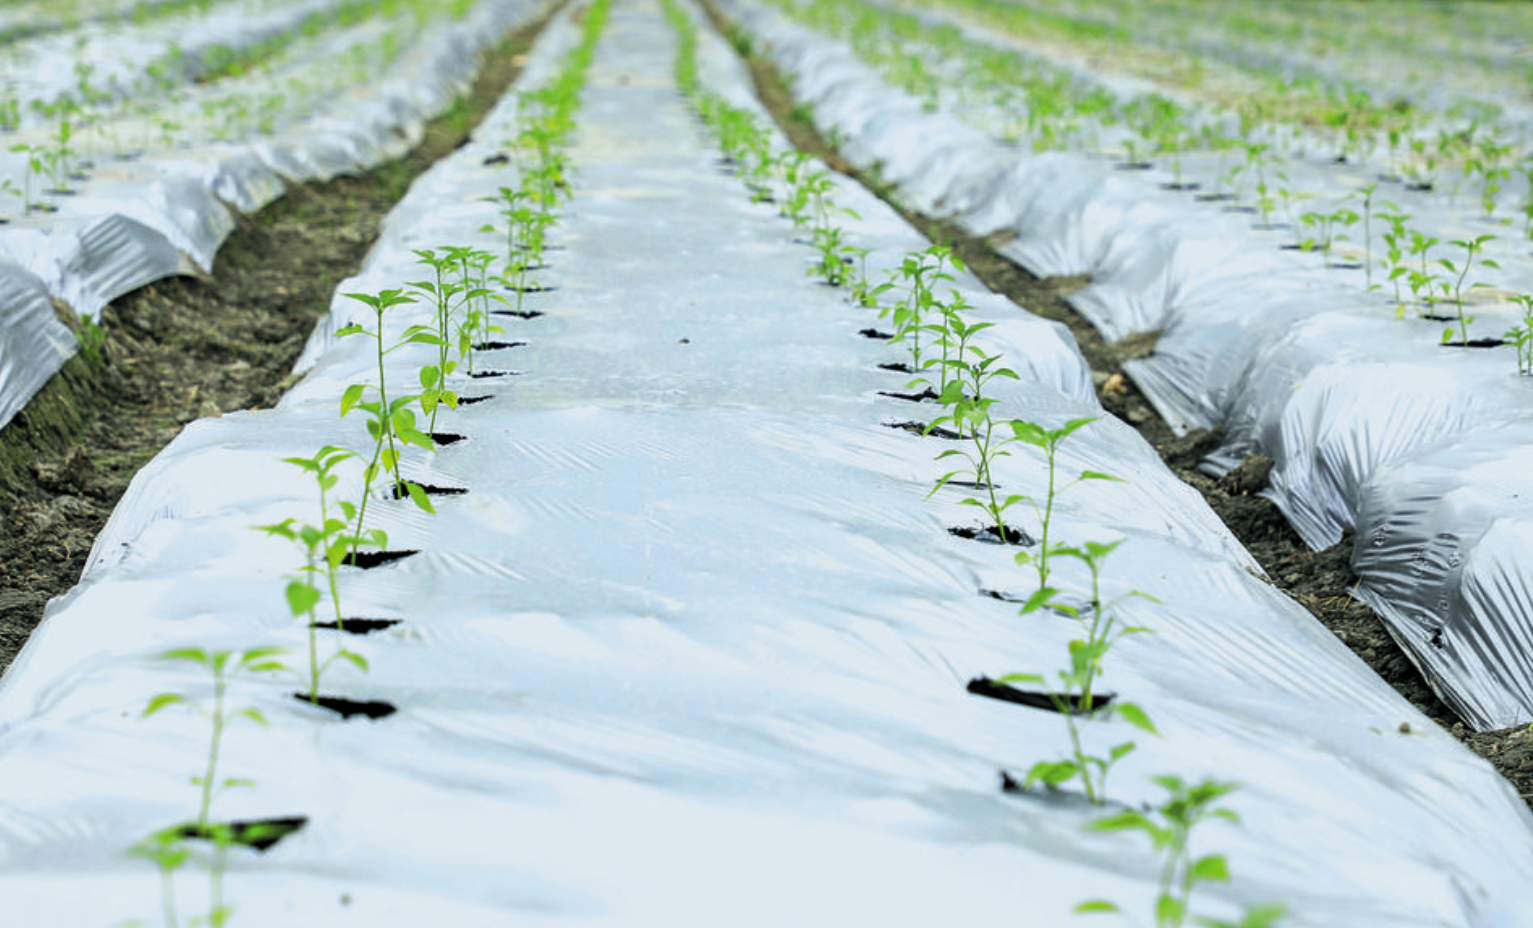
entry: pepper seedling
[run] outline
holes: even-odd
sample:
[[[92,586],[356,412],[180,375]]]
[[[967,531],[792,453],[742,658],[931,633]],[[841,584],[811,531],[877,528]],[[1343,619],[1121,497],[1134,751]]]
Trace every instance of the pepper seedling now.
[[[1129,810],[1098,820],[1088,827],[1100,831],[1142,831],[1163,860],[1153,914],[1157,928],[1181,928],[1189,918],[1191,894],[1201,884],[1230,881],[1230,873],[1225,855],[1191,856],[1191,832],[1205,821],[1220,820],[1238,824],[1240,818],[1232,811],[1215,804],[1238,788],[1237,784],[1207,779],[1193,785],[1174,775],[1163,775],[1150,778],[1169,794],[1161,804],[1147,811]],[[1278,903],[1247,907],[1238,922],[1196,917],[1196,923],[1211,928],[1269,928],[1286,914],[1286,908]],[[1076,913],[1120,913],[1121,907],[1107,900],[1089,900],[1075,907]]]
[[[375,443],[374,451],[364,471],[364,486],[355,535],[361,537],[372,483],[381,472],[390,472],[394,478],[396,495],[407,495],[423,511],[435,512],[421,485],[402,479],[399,467],[401,445],[412,444],[429,451],[434,449],[431,438],[417,427],[414,412],[407,407],[418,399],[413,395],[390,397],[387,388],[385,361],[386,355],[408,344],[438,345],[439,338],[429,327],[416,325],[407,328],[399,342],[387,347],[384,331],[384,314],[392,307],[416,302],[415,298],[398,289],[384,289],[379,294],[349,293],[345,296],[363,303],[375,312],[375,328],[370,329],[360,324],[347,325],[337,331],[337,336],[364,335],[375,341],[378,378],[376,384],[351,384],[344,392],[339,406],[342,418],[354,407],[368,414],[367,428]],[[365,400],[369,388],[378,396],[377,400]]]
[[[242,778],[217,779],[217,771],[225,729],[231,721],[242,718],[264,726],[268,723],[261,712],[253,707],[229,708],[226,692],[232,679],[238,675],[270,672],[288,669],[276,657],[286,652],[280,648],[258,648],[241,651],[235,650],[210,651],[200,648],[183,648],[162,652],[161,659],[193,663],[208,671],[212,678],[213,690],[211,704],[207,705],[180,693],[166,692],[152,697],[140,717],[149,717],[170,706],[183,706],[207,717],[211,723],[211,735],[204,773],[190,780],[201,791],[195,826],[200,830],[208,828],[211,805],[216,796],[228,789],[254,786],[252,781]]]
[[[290,581],[285,588],[285,598],[293,618],[307,618],[309,701],[317,701],[320,676],[337,660],[345,660],[364,672],[369,670],[366,660],[359,655],[342,648],[321,662],[318,657],[316,608],[323,596],[315,581],[322,575],[333,607],[337,629],[345,631],[337,578],[338,570],[349,554],[363,544],[372,544],[383,550],[387,545],[387,534],[380,529],[374,529],[359,537],[349,531],[358,507],[345,500],[335,501],[341,518],[332,517],[329,495],[340,477],[333,471],[338,464],[356,456],[354,452],[326,445],[311,458],[295,457],[283,458],[284,462],[301,468],[315,477],[319,493],[319,525],[288,518],[279,523],[256,527],[271,536],[284,538],[297,544],[303,551],[305,560],[297,578]]]
[[[1091,575],[1091,596],[1083,611],[1063,599],[1058,589],[1045,586],[1036,591],[1022,607],[1021,614],[1026,615],[1046,609],[1070,615],[1080,621],[1086,636],[1068,642],[1069,665],[1056,673],[1057,688],[1041,674],[1012,674],[999,678],[1001,683],[1023,682],[1045,686],[1057,712],[1065,719],[1071,743],[1071,758],[1058,761],[1040,761],[1030,769],[1025,786],[1041,783],[1051,789],[1078,778],[1088,800],[1096,805],[1105,802],[1107,779],[1113,765],[1135,749],[1134,742],[1125,742],[1112,747],[1104,758],[1088,753],[1084,746],[1079,720],[1108,720],[1116,716],[1148,734],[1159,734],[1146,713],[1137,704],[1116,700],[1099,705],[1095,687],[1107,654],[1124,636],[1151,631],[1141,626],[1118,626],[1114,612],[1118,603],[1133,596],[1155,601],[1150,595],[1134,590],[1106,603],[1101,596],[1101,578],[1104,560],[1122,544],[1122,540],[1110,543],[1088,542],[1080,546],[1055,546],[1054,555],[1078,559],[1086,565]]]
[[[1438,263],[1454,276],[1452,284],[1452,295],[1455,303],[1462,343],[1467,346],[1469,342],[1467,326],[1474,318],[1465,316],[1463,294],[1464,282],[1474,263],[1475,256],[1482,252],[1485,244],[1495,239],[1494,235],[1486,234],[1471,239],[1451,241],[1450,244],[1464,249],[1465,253],[1462,266],[1456,266],[1450,259],[1439,259]],[[1479,266],[1499,269],[1499,263],[1487,258],[1481,258]],[[1451,339],[1454,330],[1450,327],[1443,332],[1442,343],[1447,344]],[[1490,286],[1483,283],[1470,284],[1471,289]],[[1446,281],[1443,286],[1445,294],[1448,289]]]

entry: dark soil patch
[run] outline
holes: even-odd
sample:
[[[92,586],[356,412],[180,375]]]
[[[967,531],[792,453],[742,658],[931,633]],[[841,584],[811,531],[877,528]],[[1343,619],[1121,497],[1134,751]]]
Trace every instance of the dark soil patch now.
[[[114,302],[102,315],[106,339],[104,364],[75,357],[0,434],[0,670],[7,667],[41,617],[45,603],[77,583],[91,545],[134,473],[193,419],[241,409],[270,407],[290,385],[286,379],[316,321],[327,311],[334,285],[355,272],[379,233],[380,222],[419,173],[463,144],[471,130],[520,72],[523,56],[543,24],[542,20],[516,33],[487,55],[476,85],[428,128],[422,144],[406,156],[360,176],[289,188],[283,197],[256,215],[242,217],[219,253],[210,278],[174,278],[152,284]]]
[[[1084,278],[1037,278],[994,250],[1002,241],[988,241],[967,234],[950,222],[910,212],[879,179],[856,169],[827,144],[792,97],[775,65],[750,51],[750,42],[737,39],[731,25],[705,0],[703,5],[716,28],[730,37],[747,58],[758,94],[794,144],[882,197],[932,240],[949,243],[978,279],[1031,312],[1067,324],[1091,367],[1101,400],[1108,411],[1137,429],[1178,477],[1201,492],[1209,504],[1258,561],[1276,587],[1308,609],[1347,646],[1416,707],[1489,762],[1509,780],[1523,799],[1533,806],[1533,730],[1525,726],[1485,733],[1473,733],[1442,703],[1372,610],[1349,594],[1358,581],[1350,569],[1351,537],[1324,552],[1309,551],[1271,502],[1254,495],[1266,485],[1267,461],[1252,459],[1223,479],[1214,479],[1195,469],[1204,455],[1216,445],[1218,436],[1197,432],[1177,438],[1122,371],[1123,361],[1152,354],[1159,333],[1142,333],[1110,345],[1063,300],[1089,282]]]

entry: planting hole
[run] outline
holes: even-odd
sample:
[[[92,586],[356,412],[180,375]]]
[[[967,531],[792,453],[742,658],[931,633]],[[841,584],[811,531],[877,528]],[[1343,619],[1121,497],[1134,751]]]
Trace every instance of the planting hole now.
[[[195,824],[183,825],[175,831],[177,835],[185,839],[216,841],[218,831],[226,829],[230,843],[249,847],[263,853],[289,835],[303,829],[309,820],[306,816],[286,817],[238,821],[200,826]]]
[[[432,441],[439,446],[453,445],[466,440],[466,436],[457,433],[443,432],[430,432]]]
[[[988,525],[981,527],[966,526],[949,528],[949,533],[957,537],[992,544],[1004,544],[1014,546],[1028,547],[1037,544],[1036,540],[1025,532],[1010,526],[1006,526],[1006,536],[1004,540],[999,537],[995,526]]]
[[[354,552],[346,556],[342,563],[362,569],[371,569],[413,556],[420,552],[416,549],[393,551],[366,551]]]
[[[328,710],[337,714],[344,720],[348,720],[355,716],[363,716],[372,720],[384,718],[397,712],[397,707],[391,703],[379,700],[355,700],[340,696],[319,695],[312,701],[307,693],[296,692],[291,694],[293,698],[303,703]]]
[[[419,483],[415,483],[428,496],[445,496],[462,495],[468,493],[468,487],[448,487]],[[402,484],[394,484],[390,490],[390,498],[397,500],[409,498],[409,494]]]
[[[935,428],[930,428],[929,424],[915,420],[901,420],[882,423],[885,427],[903,430],[915,435],[925,437],[934,437],[946,440],[962,441],[964,437],[952,430],[939,426]]]
[[[878,391],[879,395],[883,396],[911,402],[919,402],[938,399],[939,395],[929,387],[928,387],[917,393],[904,393],[889,391]]]
[[[1098,710],[1110,703],[1115,694],[1092,694],[1089,710],[1078,695],[1053,695],[1043,691],[1022,690],[986,677],[976,677],[967,683],[966,690],[970,694],[1051,712],[1067,711],[1075,716]]]
[[[346,618],[342,624],[332,621],[310,623],[312,627],[317,629],[336,630],[355,635],[368,635],[401,624],[402,620],[394,619]]]

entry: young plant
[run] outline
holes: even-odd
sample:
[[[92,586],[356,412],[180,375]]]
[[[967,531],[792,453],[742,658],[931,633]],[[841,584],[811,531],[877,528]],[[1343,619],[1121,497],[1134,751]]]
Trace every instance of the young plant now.
[[[361,539],[372,484],[381,472],[389,472],[393,477],[396,496],[407,494],[417,506],[428,512],[435,512],[428,497],[418,484],[403,479],[399,467],[402,445],[412,444],[427,450],[434,450],[432,439],[417,427],[414,412],[408,407],[418,398],[412,395],[390,396],[387,386],[385,360],[388,354],[408,344],[437,344],[437,336],[427,327],[418,325],[407,328],[402,339],[391,346],[386,344],[384,316],[388,309],[417,301],[399,289],[385,289],[378,294],[350,293],[345,295],[366,305],[375,313],[374,329],[355,323],[338,329],[337,336],[363,335],[375,341],[378,378],[376,383],[348,385],[340,402],[340,415],[344,417],[354,407],[368,415],[367,428],[376,445],[364,471],[364,487],[353,536]],[[369,389],[377,396],[375,400],[366,399]]]
[[[1465,250],[1462,266],[1458,266],[1448,259],[1439,259],[1439,263],[1454,277],[1452,283],[1452,294],[1456,309],[1462,344],[1469,345],[1467,325],[1474,317],[1465,317],[1463,294],[1465,280],[1474,263],[1475,256],[1482,252],[1485,244],[1495,239],[1494,235],[1487,234],[1470,239],[1453,241],[1449,243]],[[1494,260],[1483,258],[1479,262],[1482,267],[1500,268]],[[1445,345],[1451,340],[1453,331],[1451,327],[1444,331],[1442,340]],[[1471,289],[1489,285],[1481,283],[1470,284]],[[1445,283],[1444,292],[1448,291]]]
[[[425,431],[429,434],[435,431],[438,407],[444,405],[456,409],[458,395],[447,386],[449,376],[456,370],[457,364],[448,357],[453,341],[453,318],[456,299],[459,306],[484,295],[465,292],[464,284],[450,279],[463,253],[448,247],[441,256],[431,249],[417,249],[413,252],[421,262],[433,269],[435,279],[427,281],[412,281],[407,284],[435,305],[435,339],[431,342],[437,349],[437,363],[420,368],[419,379],[422,389],[419,400],[423,412],[430,417]]]
[[[934,245],[923,252],[909,254],[904,259],[899,270],[890,276],[892,281],[902,278],[906,299],[900,303],[881,311],[880,317],[891,316],[895,332],[895,341],[908,345],[911,355],[910,370],[917,371],[924,369],[922,335],[926,331],[925,321],[937,304],[934,291],[938,282],[950,282],[954,279],[946,270],[949,265],[955,270],[963,271],[963,264],[948,246]]]
[[[388,535],[378,528],[361,537],[351,534],[350,527],[358,508],[347,500],[334,501],[341,519],[332,516],[330,495],[339,479],[335,471],[337,465],[356,456],[353,451],[325,445],[312,458],[286,457],[283,462],[299,467],[314,477],[318,488],[320,524],[316,525],[289,518],[279,523],[256,527],[269,535],[284,538],[299,545],[306,558],[297,578],[286,584],[285,599],[294,618],[307,618],[309,659],[308,664],[309,701],[317,702],[320,676],[337,660],[345,660],[367,673],[368,665],[364,658],[343,648],[321,662],[318,653],[316,608],[323,596],[316,582],[322,577],[333,608],[337,630],[345,630],[337,580],[339,568],[349,554],[365,543],[386,549]]]
[[[1397,315],[1403,315],[1404,306],[1400,291],[1400,280],[1408,275],[1409,268],[1405,258],[1409,236],[1406,225],[1410,217],[1400,212],[1379,213],[1379,218],[1387,224],[1387,228],[1382,237],[1385,245],[1385,264],[1388,270],[1387,279],[1391,282],[1393,289],[1393,299],[1397,308]]]
[[[1123,742],[1111,748],[1105,758],[1088,753],[1082,738],[1081,723],[1089,720],[1108,721],[1116,715],[1143,732],[1159,734],[1147,714],[1133,702],[1111,701],[1100,704],[1095,688],[1108,652],[1125,636],[1150,630],[1139,626],[1118,626],[1114,610],[1118,603],[1132,596],[1154,599],[1136,591],[1106,602],[1102,600],[1100,583],[1104,560],[1123,543],[1109,543],[1088,542],[1080,547],[1055,546],[1054,555],[1080,559],[1091,573],[1091,598],[1082,610],[1061,599],[1059,590],[1045,586],[1031,596],[1020,612],[1025,615],[1044,609],[1066,613],[1078,619],[1086,635],[1068,642],[1069,666],[1056,673],[1057,688],[1041,674],[1013,674],[1000,678],[1001,683],[1024,682],[1048,687],[1049,699],[1066,722],[1071,744],[1071,756],[1067,760],[1038,762],[1030,769],[1025,786],[1041,784],[1053,789],[1078,778],[1087,799],[1096,805],[1105,802],[1108,775],[1115,764],[1135,749],[1134,742]]]
[[[988,353],[968,343],[969,337],[991,324],[981,322],[972,326],[955,317],[948,320],[953,334],[949,340],[956,343],[941,363],[945,380],[939,399],[947,408],[947,413],[933,420],[928,429],[928,433],[948,423],[956,434],[970,442],[968,447],[947,449],[937,455],[937,459],[963,458],[969,466],[942,475],[928,497],[959,476],[970,475],[974,489],[985,493],[984,498],[968,497],[959,502],[982,509],[993,524],[997,539],[1002,543],[1011,543],[1018,534],[1005,525],[1005,511],[1026,498],[1020,495],[1000,497],[991,471],[994,461],[1009,454],[1005,447],[1016,439],[999,436],[990,409],[998,400],[986,395],[988,384],[996,378],[1019,379],[1015,372],[999,365],[1001,355]]]
[[[264,726],[267,720],[253,707],[232,708],[228,705],[227,690],[232,679],[240,675],[285,670],[285,665],[274,658],[285,652],[278,648],[260,648],[241,651],[208,651],[201,648],[185,648],[166,651],[160,655],[163,659],[189,662],[207,670],[212,677],[213,689],[211,704],[205,704],[180,693],[166,692],[153,696],[140,717],[148,717],[170,706],[180,705],[204,715],[211,721],[211,736],[204,774],[190,781],[200,789],[200,800],[194,827],[200,831],[208,829],[211,804],[220,793],[230,788],[254,786],[251,780],[240,778],[217,779],[217,771],[225,728],[233,721],[242,718]]]
[[[160,875],[162,920],[166,928],[179,928],[177,903],[174,888],[175,873],[191,859],[191,848],[179,825],[158,831],[135,843],[128,851],[128,855],[150,861],[155,865]]]
[[[1229,869],[1225,855],[1192,856],[1191,833],[1203,822],[1217,819],[1238,824],[1236,813],[1216,804],[1236,789],[1236,784],[1207,779],[1193,785],[1171,774],[1151,778],[1169,794],[1162,804],[1146,811],[1128,810],[1095,822],[1089,827],[1101,831],[1143,831],[1162,860],[1153,918],[1157,928],[1182,928],[1191,913],[1191,896],[1200,884],[1229,881]],[[1211,928],[1268,928],[1285,915],[1286,907],[1274,903],[1247,908],[1238,922],[1196,917],[1196,923]],[[1077,913],[1119,913],[1122,908],[1107,900],[1090,900],[1075,907]]]
[[[1419,231],[1411,230],[1410,255],[1418,259],[1418,268],[1409,271],[1407,277],[1414,301],[1420,306],[1427,307],[1432,299],[1431,291],[1438,278],[1435,272],[1429,271],[1428,256],[1431,248],[1440,242],[1437,238],[1430,237]]]
[[[1039,508],[1037,500],[1031,500],[1041,527],[1038,553],[1020,552],[1015,556],[1018,565],[1033,564],[1039,573],[1039,591],[1047,590],[1051,568],[1051,559],[1057,552],[1058,546],[1051,544],[1050,535],[1055,502],[1060,495],[1077,484],[1092,480],[1122,482],[1122,478],[1092,470],[1084,470],[1074,479],[1062,486],[1058,485],[1058,455],[1060,445],[1077,430],[1095,421],[1100,417],[1084,417],[1070,420],[1060,427],[1050,430],[1030,422],[1015,420],[1009,423],[1014,433],[1014,440],[1036,447],[1044,452],[1047,464],[1048,478],[1047,491],[1043,506]]]
[[[1517,353],[1518,371],[1520,375],[1533,375],[1533,295],[1521,294],[1511,298],[1523,307],[1523,318],[1520,324],[1507,331],[1502,338],[1514,345]]]

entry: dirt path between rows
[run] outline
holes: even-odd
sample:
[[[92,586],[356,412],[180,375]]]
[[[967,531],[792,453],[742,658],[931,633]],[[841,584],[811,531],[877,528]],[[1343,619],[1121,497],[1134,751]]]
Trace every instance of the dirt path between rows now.
[[[1220,443],[1218,434],[1198,430],[1178,438],[1123,372],[1122,362],[1153,352],[1155,332],[1108,344],[1063,298],[1088,284],[1085,278],[1038,278],[997,253],[988,242],[965,233],[954,224],[909,211],[889,188],[848,163],[814,130],[773,64],[740,39],[714,7],[704,4],[714,27],[730,38],[749,63],[757,93],[795,145],[860,183],[889,203],[930,239],[950,243],[972,273],[986,285],[1032,313],[1067,324],[1092,368],[1099,396],[1106,410],[1136,428],[1178,478],[1195,488],[1258,561],[1275,586],[1302,605],[1406,699],[1496,768],[1533,809],[1533,728],[1522,726],[1480,734],[1468,728],[1443,704],[1370,607],[1349,595],[1357,580],[1350,568],[1352,537],[1325,551],[1311,552],[1272,503],[1256,494],[1266,486],[1270,461],[1253,455],[1224,478],[1214,479],[1195,469],[1203,457]]]
[[[317,320],[327,311],[335,284],[355,273],[378,235],[381,222],[417,175],[464,143],[471,131],[514,81],[545,18],[514,33],[486,56],[477,80],[444,115],[429,124],[422,143],[404,157],[359,176],[290,187],[284,196],[257,214],[238,218],[238,227],[220,249],[211,277],[163,279],[117,300],[103,312],[106,362],[95,366],[76,355],[0,434],[0,671],[7,667],[41,618],[46,602],[77,584],[91,546],[134,474],[192,419],[272,405],[288,387],[286,379]]]

